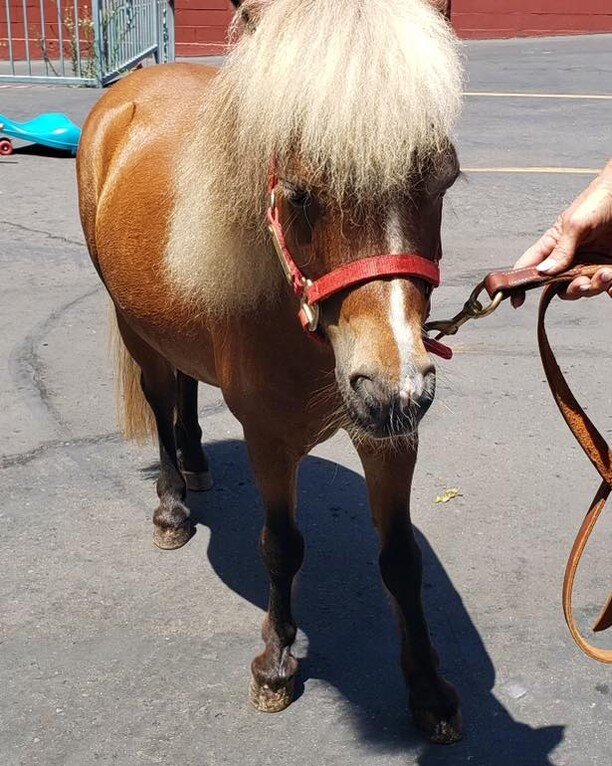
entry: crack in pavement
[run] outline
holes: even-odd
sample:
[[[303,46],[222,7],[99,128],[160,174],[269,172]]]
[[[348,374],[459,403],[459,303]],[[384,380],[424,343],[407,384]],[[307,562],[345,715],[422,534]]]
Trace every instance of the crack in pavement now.
[[[90,297],[102,289],[101,284],[60,306],[34,327],[19,344],[15,346],[9,357],[9,370],[18,390],[29,389],[37,406],[42,405],[43,411],[54,427],[69,430],[64,419],[51,400],[50,392],[44,379],[44,366],[36,350],[38,346],[56,322],[68,311],[80,302]]]
[[[70,309],[103,289],[101,283],[63,304],[52,312],[29,332],[22,341],[15,346],[9,357],[9,367],[13,380],[20,391],[27,394],[32,406],[38,408],[58,434],[58,438],[46,442],[24,453],[8,455],[0,458],[0,470],[18,465],[22,465],[37,459],[49,450],[65,447],[93,445],[104,443],[119,443],[122,439],[120,433],[116,432],[94,437],[73,437],[69,426],[62,414],[52,401],[52,394],[45,379],[46,369],[38,354],[38,348],[53,327]],[[103,479],[119,494],[138,502],[140,498],[130,481],[98,465],[94,474],[98,480]],[[201,407],[202,415],[214,416],[227,410],[225,402],[221,399]],[[86,464],[78,454],[72,454],[72,458],[85,471],[92,475],[92,467]],[[65,433],[68,437],[61,438],[61,433]]]
[[[23,231],[30,233],[34,233],[43,235],[47,238],[82,247],[86,246],[84,241],[78,241],[59,235],[53,234],[44,230],[37,229],[13,222],[13,221],[0,220],[0,224],[4,225]]]
[[[11,454],[0,458],[0,470],[2,470],[16,466],[22,466],[43,456],[48,452],[54,449],[61,448],[68,448],[84,446],[92,446],[104,443],[120,442],[121,436],[118,431],[109,433],[77,438],[70,440],[59,439],[47,441],[33,449],[20,453]]]
[[[52,401],[52,397],[44,378],[45,368],[37,352],[38,347],[52,328],[71,308],[102,290],[103,286],[99,284],[84,293],[68,301],[53,311],[30,331],[21,342],[14,347],[9,357],[9,368],[11,376],[18,390],[26,394],[31,406],[39,411],[59,437],[50,443],[60,445],[75,439],[68,424]],[[96,471],[77,453],[72,453],[71,458],[83,471],[99,480],[104,479],[115,492],[137,502],[138,495],[128,483],[98,464]],[[0,459],[0,467],[4,467],[4,461],[12,459],[20,460],[19,455]],[[37,458],[37,453],[44,445],[32,450],[32,459]],[[67,434],[68,439],[60,437],[62,433]],[[119,442],[119,434],[115,441]]]

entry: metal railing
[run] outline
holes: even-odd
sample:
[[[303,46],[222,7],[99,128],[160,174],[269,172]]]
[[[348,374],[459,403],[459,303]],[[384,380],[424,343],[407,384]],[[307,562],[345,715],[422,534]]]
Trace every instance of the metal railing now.
[[[41,83],[90,86],[104,86],[149,57],[159,63],[174,60],[174,6],[172,0],[0,0],[0,82]]]

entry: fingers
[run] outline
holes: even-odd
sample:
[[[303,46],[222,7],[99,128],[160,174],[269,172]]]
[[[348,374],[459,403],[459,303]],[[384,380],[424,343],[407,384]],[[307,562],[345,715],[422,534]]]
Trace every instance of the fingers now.
[[[549,258],[555,249],[561,237],[562,218],[560,217],[551,228],[547,230],[543,236],[533,245],[527,249],[514,265],[515,269],[525,268],[531,266],[537,265]],[[517,292],[511,298],[511,305],[515,308],[522,306],[525,300],[525,292]]]
[[[559,219],[536,243],[527,249],[514,265],[514,269],[524,268],[539,264],[551,255],[561,236],[560,225],[561,221]]]
[[[565,291],[561,295],[562,298],[566,300],[574,300],[591,295],[592,294],[591,278],[584,276],[576,278],[570,283]]]
[[[563,233],[550,255],[550,256],[537,266],[538,271],[542,273],[553,275],[561,272],[568,268],[574,260],[579,242],[579,234],[576,230],[571,230]]]
[[[591,297],[606,292],[612,297],[612,268],[604,267],[596,272],[592,278],[585,276],[578,277],[571,282],[566,291],[560,296],[567,300],[575,300],[582,297]]]
[[[568,286],[566,290],[560,293],[560,297],[565,300],[575,300],[585,297],[590,297],[605,293],[612,297],[612,267],[603,267],[596,272],[592,278],[585,276],[580,276],[574,279]],[[518,308],[523,305],[525,298],[525,292],[517,293],[511,297],[511,303],[514,308]]]
[[[548,257],[553,248],[547,248],[546,246],[545,239],[547,235],[545,235],[533,245],[529,247],[517,261],[514,265],[515,270],[516,269],[526,268],[538,264]]]
[[[515,264],[515,269],[534,266],[543,274],[554,276],[569,268],[575,259],[579,247],[587,244],[599,246],[607,253],[612,243],[612,159],[605,169],[574,201],[557,220],[553,226],[533,245],[525,251]],[[571,300],[607,292],[612,296],[612,267],[603,267],[592,278],[580,277],[571,282],[562,297]],[[517,308],[524,303],[524,293],[517,293],[512,299],[512,305]]]
[[[612,295],[611,291],[612,289],[612,268],[608,267],[604,267],[596,272],[591,281],[595,289],[601,292],[607,291]]]

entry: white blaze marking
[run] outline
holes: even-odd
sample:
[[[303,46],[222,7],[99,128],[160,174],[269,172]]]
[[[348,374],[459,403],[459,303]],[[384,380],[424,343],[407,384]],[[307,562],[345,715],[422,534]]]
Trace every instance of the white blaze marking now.
[[[388,253],[393,255],[403,252],[404,240],[401,217],[395,205],[390,208],[386,225],[386,231],[388,247]]]
[[[400,375],[399,384],[401,391],[405,388],[410,370],[413,366],[414,341],[412,330],[406,319],[404,285],[400,279],[391,281],[391,296],[389,320],[398,349],[400,361]]]
[[[398,350],[400,362],[399,379],[399,386],[402,391],[408,382],[408,374],[413,366],[414,340],[412,330],[406,318],[405,299],[405,283],[399,279],[395,279],[390,282],[391,291],[389,320]],[[394,205],[390,208],[386,226],[386,231],[389,254],[397,254],[403,252],[405,245],[401,217]]]

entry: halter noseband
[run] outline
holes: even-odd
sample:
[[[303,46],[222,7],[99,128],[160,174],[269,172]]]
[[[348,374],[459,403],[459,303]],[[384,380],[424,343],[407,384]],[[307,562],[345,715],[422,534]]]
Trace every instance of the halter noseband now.
[[[288,282],[300,302],[299,318],[303,329],[314,337],[319,333],[320,302],[350,287],[387,277],[418,277],[436,288],[440,283],[440,273],[438,264],[416,253],[387,254],[363,258],[340,266],[313,282],[304,275],[295,261],[286,243],[282,225],[279,218],[275,190],[279,180],[275,172],[272,168],[269,175],[268,189],[270,196],[269,205],[266,217],[269,231],[282,268]],[[424,345],[429,351],[449,360],[452,355],[451,349],[438,341],[424,337]]]

